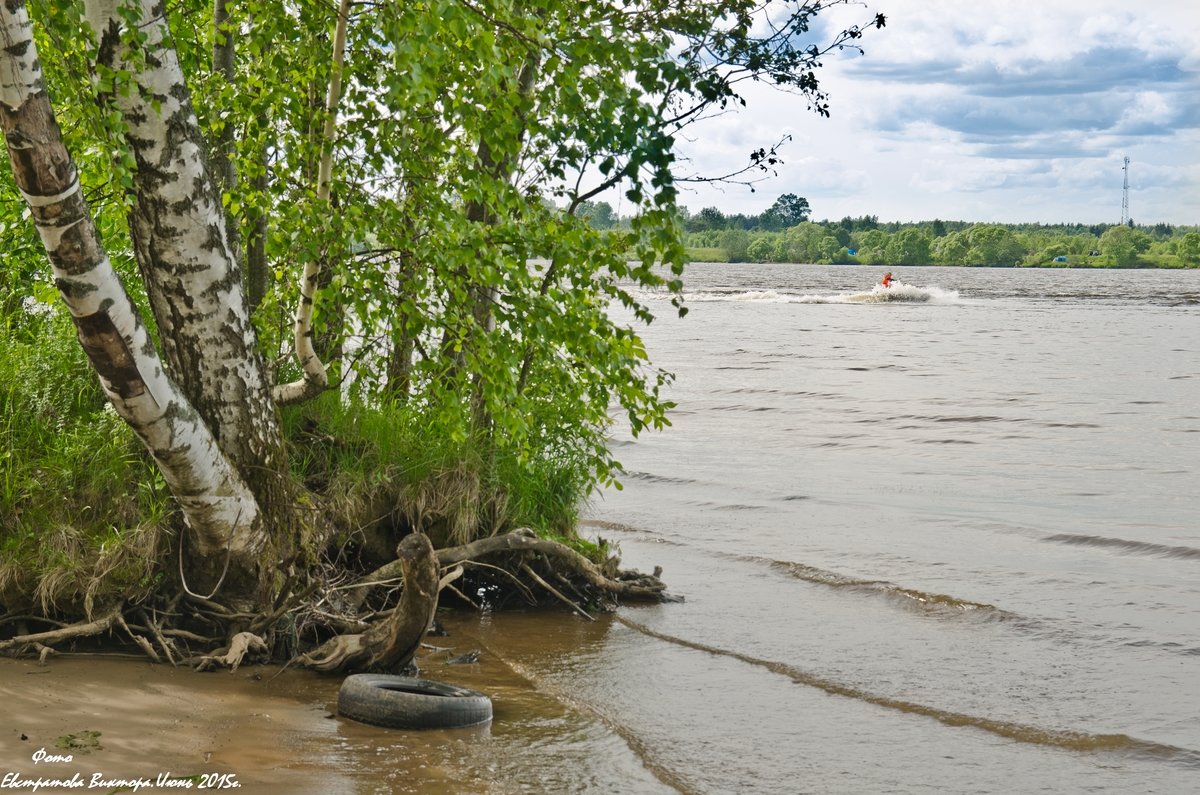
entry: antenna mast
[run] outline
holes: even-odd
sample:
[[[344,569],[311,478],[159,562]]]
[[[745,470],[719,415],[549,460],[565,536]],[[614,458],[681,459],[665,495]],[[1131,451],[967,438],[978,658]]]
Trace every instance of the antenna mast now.
[[[1123,159],[1123,183],[1122,206],[1121,225],[1126,225],[1130,222],[1129,203],[1129,180],[1128,173],[1130,161],[1130,157],[1126,156]]]

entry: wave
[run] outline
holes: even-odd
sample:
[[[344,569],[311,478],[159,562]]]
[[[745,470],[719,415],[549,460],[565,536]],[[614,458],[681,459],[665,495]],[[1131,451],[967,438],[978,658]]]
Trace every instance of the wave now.
[[[580,713],[588,715],[597,720],[623,740],[650,773],[667,787],[681,795],[699,795],[699,791],[688,785],[685,779],[659,758],[655,744],[644,739],[628,726],[619,715],[612,714],[601,706],[583,699],[576,693],[556,685],[545,677],[539,676],[537,671],[506,655],[502,655],[486,644],[480,644],[486,647],[489,654],[499,660],[514,673],[538,690],[548,695],[564,705]]]
[[[592,527],[609,531],[629,533],[650,535],[652,531],[623,523],[597,519],[582,519],[577,523],[581,526]]]
[[[797,297],[795,296],[773,290],[754,290],[752,291],[716,291],[689,293],[685,295],[685,301],[690,302],[700,303],[715,302],[747,302],[770,303],[790,303]]]
[[[1172,641],[1115,637],[1106,631],[1086,632],[1077,627],[1067,627],[1056,621],[1022,615],[990,604],[970,601],[944,594],[905,587],[887,581],[860,579],[798,563],[762,557],[729,554],[728,557],[742,561],[769,565],[773,569],[810,583],[876,597],[882,597],[903,608],[927,615],[940,617],[969,616],[977,620],[1001,622],[1010,629],[1058,642],[1081,644],[1089,647],[1097,645],[1153,648],[1158,652],[1189,657],[1200,656],[1200,647]],[[1190,552],[1187,556],[1200,551],[1183,547]],[[1149,554],[1165,554],[1158,550]]]
[[[824,586],[879,595],[892,599],[906,607],[942,613],[978,613],[996,619],[1016,618],[1013,614],[989,604],[974,602],[947,595],[903,587],[887,581],[859,579],[799,563],[755,556],[735,556],[738,560],[755,563],[765,563],[775,570],[783,572],[797,579]]]
[[[1187,646],[1181,643],[1173,641],[1161,641],[1145,639],[1129,641],[1123,643],[1124,646],[1132,648],[1151,648],[1185,656],[1200,656],[1200,646]]]
[[[1106,537],[1074,534],[1057,534],[1043,538],[1047,542],[1073,545],[1102,547],[1130,554],[1186,559],[1200,560],[1200,548],[1185,546],[1176,546]]]
[[[931,301],[935,294],[931,290],[907,284],[898,284],[887,288],[876,284],[871,291],[851,294],[843,297],[845,302],[854,303],[885,303],[898,302],[921,303]],[[938,291],[957,299],[958,293],[946,293]]]
[[[678,477],[662,475],[642,471],[632,470],[627,470],[621,473],[622,476],[631,479],[651,483],[673,485],[686,485],[696,483],[696,480],[684,477]]]
[[[889,581],[855,577],[796,562],[719,550],[702,549],[701,553],[724,559],[766,566],[789,577],[869,599],[875,599],[911,613],[934,620],[963,620],[982,623],[1000,623],[1009,630],[1056,643],[1064,643],[1082,648],[1113,647],[1149,648],[1161,653],[1192,658],[1200,655],[1200,647],[1192,643],[1133,636],[1109,626],[1081,626],[1046,617],[1037,617],[1011,611],[994,605],[904,586]],[[687,540],[668,538],[648,529],[597,519],[585,519],[580,524],[610,531],[652,536],[655,543],[678,547],[694,547]],[[1143,554],[1168,554],[1188,558],[1200,555],[1200,550],[1188,547],[1168,547],[1138,542],[1122,542],[1134,545]],[[746,505],[723,505],[713,502],[692,502],[694,506],[710,510],[762,510],[764,506]],[[1063,543],[1081,543],[1078,539],[1092,538],[1077,536],[1045,538]],[[801,501],[814,499],[808,495],[793,494],[778,498],[784,501]]]
[[[829,679],[781,662],[764,659],[663,633],[617,614],[614,619],[633,630],[665,642],[718,656],[732,658],[791,679],[794,683],[819,689],[827,693],[853,699],[900,712],[932,718],[948,726],[977,728],[1018,742],[1048,746],[1083,752],[1107,751],[1146,755],[1181,763],[1189,767],[1200,767],[1200,752],[1119,734],[1101,734],[1065,729],[1050,729],[982,716],[951,712],[927,705],[878,694]]]

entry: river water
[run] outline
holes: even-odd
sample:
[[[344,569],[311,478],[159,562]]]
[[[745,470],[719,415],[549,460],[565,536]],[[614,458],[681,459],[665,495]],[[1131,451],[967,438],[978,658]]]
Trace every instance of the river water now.
[[[871,287],[883,270],[854,266],[698,265],[688,271],[688,318],[661,318],[643,335],[657,364],[675,373],[673,429],[617,442],[626,488],[604,494],[592,507],[593,530],[620,543],[626,563],[646,570],[657,564],[684,604],[623,608],[600,642],[556,663],[541,658],[534,677],[609,716],[666,786],[700,793],[891,792],[1200,792],[1200,387],[1200,272],[903,268],[902,300],[881,301]]]

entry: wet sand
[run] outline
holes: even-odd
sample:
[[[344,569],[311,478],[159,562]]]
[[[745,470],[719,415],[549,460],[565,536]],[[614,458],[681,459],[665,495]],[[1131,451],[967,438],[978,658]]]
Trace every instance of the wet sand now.
[[[32,661],[0,661],[0,691],[3,695],[3,729],[0,738],[0,774],[17,773],[23,779],[69,779],[77,772],[86,783],[84,789],[109,790],[103,781],[147,779],[156,783],[160,775],[232,774],[245,790],[308,792],[306,751],[336,734],[329,708],[335,706],[338,681],[290,671],[272,680],[277,668],[253,668],[207,674],[131,660],[115,660],[98,657],[50,659],[44,667]],[[56,748],[57,738],[86,732],[100,732],[96,750]],[[71,762],[34,761],[40,748],[53,755],[74,757]],[[97,787],[92,786],[95,774],[103,774]],[[32,787],[18,787],[16,791],[32,791]],[[156,786],[138,791],[161,791]]]
[[[78,773],[81,787],[37,787],[36,792],[110,792],[121,782],[141,781],[138,792],[180,791],[159,776],[178,779],[211,773],[208,779],[189,786],[257,793],[363,793],[654,792],[671,791],[645,769],[634,751],[602,723],[545,694],[505,663],[501,654],[480,642],[480,618],[456,615],[445,622],[452,635],[428,641],[453,651],[424,650],[418,659],[423,676],[478,689],[492,697],[496,716],[493,725],[455,730],[409,732],[371,727],[335,716],[340,678],[266,666],[202,674],[136,660],[95,657],[52,657],[44,667],[35,661],[0,659],[0,786],[7,792],[33,792],[36,779],[68,780]],[[58,737],[99,731],[99,747],[91,751],[56,748]],[[481,648],[480,663],[448,666],[449,656]],[[49,755],[72,756],[72,761],[34,760],[41,748]],[[578,621],[551,614],[549,624]]]

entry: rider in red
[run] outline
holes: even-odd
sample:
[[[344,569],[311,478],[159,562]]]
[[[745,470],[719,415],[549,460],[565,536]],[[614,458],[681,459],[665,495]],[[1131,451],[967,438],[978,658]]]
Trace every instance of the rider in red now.
[[[891,272],[887,272],[883,277],[881,281],[882,286],[886,288],[890,288],[893,278]]]

